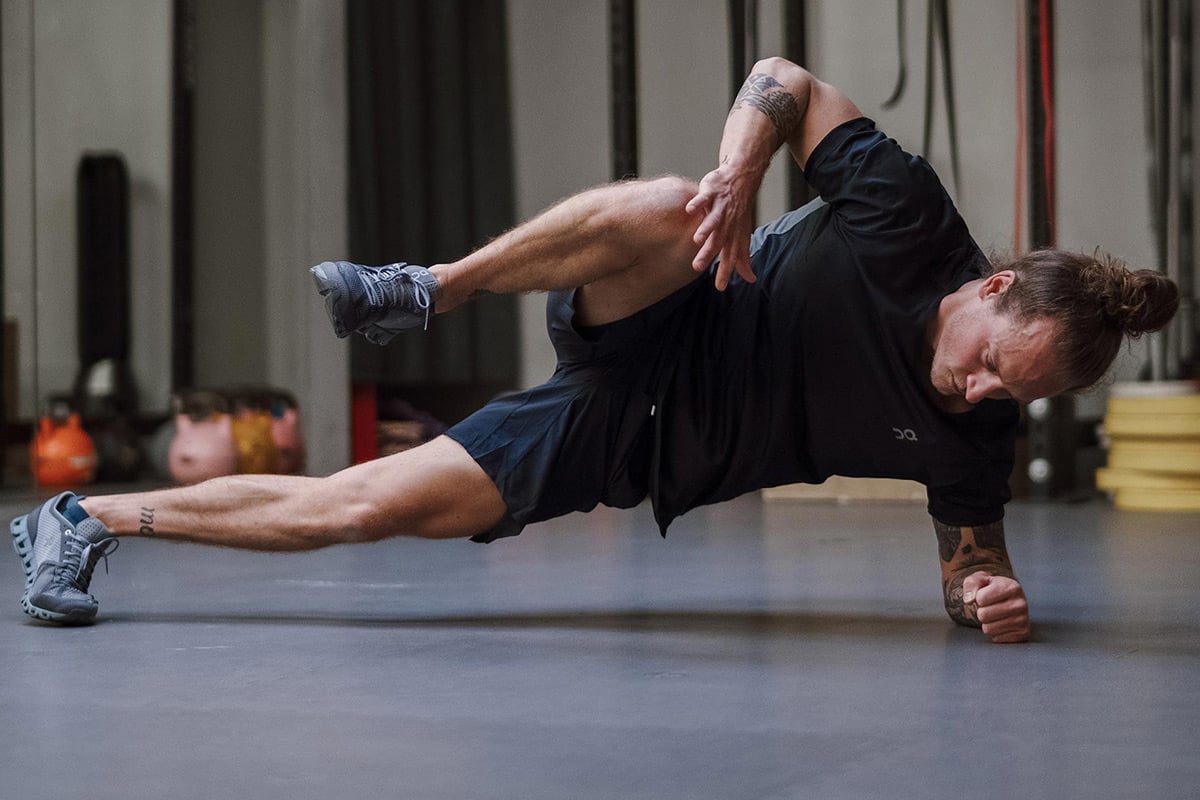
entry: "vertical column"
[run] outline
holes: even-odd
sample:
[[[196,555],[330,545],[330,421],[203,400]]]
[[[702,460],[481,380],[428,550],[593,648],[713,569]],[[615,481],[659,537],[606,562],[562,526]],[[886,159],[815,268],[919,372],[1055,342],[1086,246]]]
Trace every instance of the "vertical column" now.
[[[4,238],[5,203],[2,190],[0,190],[0,486],[4,486],[7,463],[7,449],[8,411],[6,399],[8,381],[13,380],[13,376],[8,374],[9,366],[7,362],[7,342],[5,334],[6,318],[4,295]],[[0,187],[4,186],[3,131],[3,103],[0,101]],[[3,42],[3,20],[0,14],[0,42]],[[3,64],[0,60],[0,87],[3,87]]]
[[[193,227],[193,99],[195,80],[194,47],[194,0],[175,0],[174,5],[172,58],[173,66],[171,102],[171,171],[172,177],[171,220],[172,238],[171,289],[172,327],[171,390],[194,385],[194,328],[192,231]]]
[[[293,390],[300,401],[309,456],[308,473],[324,475],[350,464],[350,378],[348,345],[334,336],[306,271],[307,266],[343,255],[347,247],[347,115],[344,1],[299,0],[287,3],[264,2],[264,162],[266,238],[265,276],[268,300],[265,321],[270,382]]]
[[[636,177],[638,173],[637,55],[636,18],[636,0],[610,0],[609,7],[610,37],[610,90],[612,113],[612,179],[617,180]]]
[[[1174,379],[1196,377],[1197,360],[1194,309],[1195,258],[1192,147],[1193,110],[1192,105],[1192,0],[1173,0],[1169,12],[1170,43],[1169,48],[1169,117],[1170,139],[1168,150],[1168,226],[1167,273],[1179,286],[1181,298],[1179,310],[1167,333],[1167,376]]]

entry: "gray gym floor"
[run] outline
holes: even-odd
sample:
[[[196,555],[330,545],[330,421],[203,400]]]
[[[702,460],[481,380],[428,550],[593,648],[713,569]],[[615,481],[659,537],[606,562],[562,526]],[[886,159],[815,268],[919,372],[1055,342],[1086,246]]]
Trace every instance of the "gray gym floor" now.
[[[941,610],[935,538],[921,506],[768,503],[751,497],[687,515],[661,541],[646,508],[571,516],[494,545],[399,540],[301,555],[260,555],[138,540],[125,541],[92,583],[101,604],[99,624],[87,629],[55,629],[33,623],[20,612],[21,575],[15,554],[0,559],[0,796],[55,798],[398,798],[645,799],[686,798],[1197,798],[1200,791],[1200,517],[1115,512],[1103,504],[1010,506],[1008,543],[1037,619],[1034,644],[999,646],[950,623]],[[2,520],[33,506],[31,494],[0,493]]]

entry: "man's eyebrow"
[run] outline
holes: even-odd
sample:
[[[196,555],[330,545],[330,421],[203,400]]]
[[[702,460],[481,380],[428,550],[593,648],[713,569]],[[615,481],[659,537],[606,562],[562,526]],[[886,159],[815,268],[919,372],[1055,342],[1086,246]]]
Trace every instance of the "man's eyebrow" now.
[[[996,374],[1000,379],[1003,386],[1010,398],[1024,405],[1028,405],[1032,401],[1037,398],[1024,399],[1024,397],[1018,395],[1019,387],[1024,384],[1018,381],[1011,383],[1001,376],[1001,362],[1002,350],[993,351],[992,359]]]

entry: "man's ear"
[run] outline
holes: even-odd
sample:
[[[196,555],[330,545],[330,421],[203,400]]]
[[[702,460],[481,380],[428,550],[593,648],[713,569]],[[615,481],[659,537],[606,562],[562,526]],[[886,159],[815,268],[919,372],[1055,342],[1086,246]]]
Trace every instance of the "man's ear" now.
[[[985,300],[992,296],[997,296],[1004,293],[1012,285],[1016,278],[1016,273],[1012,270],[1004,270],[992,274],[984,279],[979,288],[979,296],[981,300]]]

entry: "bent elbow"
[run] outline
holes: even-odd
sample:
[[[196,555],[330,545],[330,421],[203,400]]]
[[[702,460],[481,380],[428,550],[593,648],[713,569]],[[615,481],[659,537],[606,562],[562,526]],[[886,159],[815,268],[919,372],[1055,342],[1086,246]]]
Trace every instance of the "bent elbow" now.
[[[756,61],[751,72],[769,75],[791,90],[802,89],[812,85],[816,80],[815,76],[806,69],[785,58],[778,56],[771,56]]]

